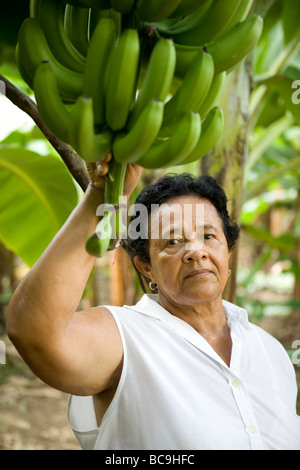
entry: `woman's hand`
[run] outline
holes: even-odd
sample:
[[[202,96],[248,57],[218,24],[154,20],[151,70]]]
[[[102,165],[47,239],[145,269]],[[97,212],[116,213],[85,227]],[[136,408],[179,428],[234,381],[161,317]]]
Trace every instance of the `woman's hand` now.
[[[101,192],[104,192],[105,186],[106,176],[109,171],[109,162],[111,161],[112,155],[110,152],[102,161],[94,163],[86,163],[88,173],[91,181],[91,185]],[[133,163],[127,165],[127,170],[124,183],[124,196],[130,197],[130,196],[137,185],[142,173],[142,167]]]
[[[91,185],[99,190],[104,192],[105,186],[105,178],[109,170],[109,161],[110,161],[112,157],[112,153],[110,152],[104,159],[98,162],[94,163],[87,162],[86,165],[89,176],[91,181]]]

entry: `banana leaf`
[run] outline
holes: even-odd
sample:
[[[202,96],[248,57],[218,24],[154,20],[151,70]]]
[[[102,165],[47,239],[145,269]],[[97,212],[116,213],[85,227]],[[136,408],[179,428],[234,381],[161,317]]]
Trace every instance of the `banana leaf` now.
[[[275,91],[270,92],[263,107],[260,115],[257,121],[256,126],[261,127],[259,126],[267,127],[279,119],[283,117],[286,112],[284,105],[280,99],[280,95]]]
[[[284,2],[282,18],[285,44],[288,44],[296,35],[300,34],[300,15],[299,0],[288,0]]]
[[[5,246],[19,256],[28,266],[32,266],[45,249],[69,215],[78,202],[78,192],[75,184],[70,174],[60,159],[54,155],[42,156],[36,153],[20,147],[0,146],[0,239]]]
[[[279,95],[285,108],[290,111],[294,118],[297,124],[300,125],[300,106],[293,101],[293,95],[296,91],[294,85],[294,80],[291,78],[282,74],[283,75],[277,75],[270,78],[262,82],[271,90],[276,91]]]
[[[292,235],[287,233],[276,237],[270,234],[268,230],[262,227],[257,227],[249,225],[243,225],[243,229],[254,238],[263,242],[269,245],[272,249],[277,249],[285,253],[290,251],[295,248],[296,244],[296,238]]]

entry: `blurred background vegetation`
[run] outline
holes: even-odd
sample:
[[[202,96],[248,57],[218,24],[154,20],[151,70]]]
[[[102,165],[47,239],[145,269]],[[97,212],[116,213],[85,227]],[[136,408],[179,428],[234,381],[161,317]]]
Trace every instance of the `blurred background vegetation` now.
[[[199,162],[183,167],[169,168],[170,172],[189,172],[196,175],[209,174],[216,177],[227,193],[231,211],[242,227],[240,242],[232,261],[233,274],[224,297],[248,309],[251,320],[263,325],[290,350],[294,340],[300,340],[300,10],[298,0],[256,0],[255,8],[264,18],[264,32],[252,56],[228,76],[220,101],[225,112],[226,124],[223,136],[213,151]],[[82,196],[83,192],[51,145],[29,117],[9,101],[4,95],[0,96],[0,333],[5,339],[5,311],[12,293],[29,268],[36,261]],[[139,298],[145,289],[133,268],[132,263],[125,250],[121,248],[97,260],[82,300],[82,307],[104,304],[132,304]],[[21,79],[14,60],[14,51],[19,26],[28,13],[28,1],[15,1],[12,8],[5,7],[0,16],[0,73],[27,95],[32,97],[32,92]],[[159,176],[163,172],[145,170],[136,193]],[[293,92],[299,104],[292,103]]]

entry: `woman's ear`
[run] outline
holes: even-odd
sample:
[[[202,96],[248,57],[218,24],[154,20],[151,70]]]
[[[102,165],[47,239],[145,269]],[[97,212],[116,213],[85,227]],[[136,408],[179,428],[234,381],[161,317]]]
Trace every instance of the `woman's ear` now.
[[[152,279],[152,272],[150,263],[142,260],[137,256],[135,256],[133,262],[134,260],[134,263],[139,272],[149,279]]]

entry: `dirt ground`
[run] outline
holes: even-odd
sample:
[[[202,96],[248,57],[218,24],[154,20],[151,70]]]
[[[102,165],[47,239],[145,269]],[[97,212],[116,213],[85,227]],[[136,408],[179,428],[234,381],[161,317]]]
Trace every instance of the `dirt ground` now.
[[[68,395],[53,389],[46,385],[35,376],[24,363],[8,340],[4,339],[7,347],[7,365],[0,365],[0,450],[80,450],[80,447],[67,421],[67,411]]]
[[[81,450],[69,426],[66,413],[67,409],[68,396],[47,386],[34,376],[19,356],[9,341],[5,339],[7,351],[7,365],[0,365],[0,450]],[[267,318],[262,321],[262,326],[272,334],[276,333],[277,337],[288,350],[293,340],[300,335],[296,336],[299,331],[299,325],[287,324],[284,320]],[[296,373],[300,390],[300,367],[296,365]],[[298,401],[298,414],[300,414],[300,395]]]

